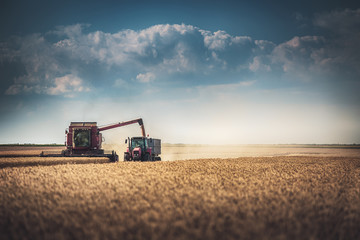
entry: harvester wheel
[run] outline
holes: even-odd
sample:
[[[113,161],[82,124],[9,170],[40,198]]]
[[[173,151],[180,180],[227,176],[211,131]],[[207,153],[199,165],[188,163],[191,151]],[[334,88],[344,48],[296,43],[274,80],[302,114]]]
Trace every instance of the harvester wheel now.
[[[111,157],[110,158],[110,162],[118,162],[118,154],[117,156],[116,152],[113,151]]]

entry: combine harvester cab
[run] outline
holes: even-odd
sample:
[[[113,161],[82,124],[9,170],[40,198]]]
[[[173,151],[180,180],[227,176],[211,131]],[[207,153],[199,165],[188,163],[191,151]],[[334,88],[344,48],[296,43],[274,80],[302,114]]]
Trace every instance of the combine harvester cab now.
[[[85,154],[90,151],[95,154],[98,153],[103,153],[103,150],[101,149],[102,139],[102,134],[98,130],[96,122],[71,122],[68,131],[66,131],[66,142],[67,152],[71,152],[74,154]]]
[[[125,140],[125,143],[129,143],[126,151],[124,154],[124,161],[159,161],[162,159],[158,156],[161,154],[161,140],[159,139],[150,138],[146,137],[132,137],[131,139],[129,138]]]

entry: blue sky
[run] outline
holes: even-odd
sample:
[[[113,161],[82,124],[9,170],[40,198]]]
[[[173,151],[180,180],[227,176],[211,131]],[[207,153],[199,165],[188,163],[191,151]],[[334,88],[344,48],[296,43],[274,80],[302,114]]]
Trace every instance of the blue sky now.
[[[151,136],[162,138],[164,142],[179,143],[237,144],[258,143],[360,143],[360,49],[358,44],[360,37],[360,5],[354,1],[304,1],[300,2],[280,1],[207,1],[66,1],[5,1],[0,9],[0,125],[2,129],[0,143],[62,143],[64,139],[64,130],[71,121],[97,121],[100,125],[142,117]],[[104,134],[110,141],[121,141],[129,135],[140,135],[137,125]]]

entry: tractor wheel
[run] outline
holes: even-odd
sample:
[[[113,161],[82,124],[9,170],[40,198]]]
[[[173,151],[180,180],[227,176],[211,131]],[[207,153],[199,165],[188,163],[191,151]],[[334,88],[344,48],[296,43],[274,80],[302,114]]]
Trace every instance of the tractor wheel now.
[[[128,152],[125,152],[124,155],[124,161],[130,161],[130,156]]]
[[[150,154],[148,153],[146,153],[144,157],[144,161],[150,161],[151,159]]]

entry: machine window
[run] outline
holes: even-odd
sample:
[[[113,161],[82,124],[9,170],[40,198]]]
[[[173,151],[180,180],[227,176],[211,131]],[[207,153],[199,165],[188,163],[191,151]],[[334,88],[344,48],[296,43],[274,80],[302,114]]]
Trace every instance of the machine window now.
[[[74,141],[75,147],[89,147],[90,145],[90,130],[84,129],[78,129],[74,130]]]
[[[131,143],[131,146],[132,148],[139,147],[143,149],[144,147],[144,139],[133,139]]]

